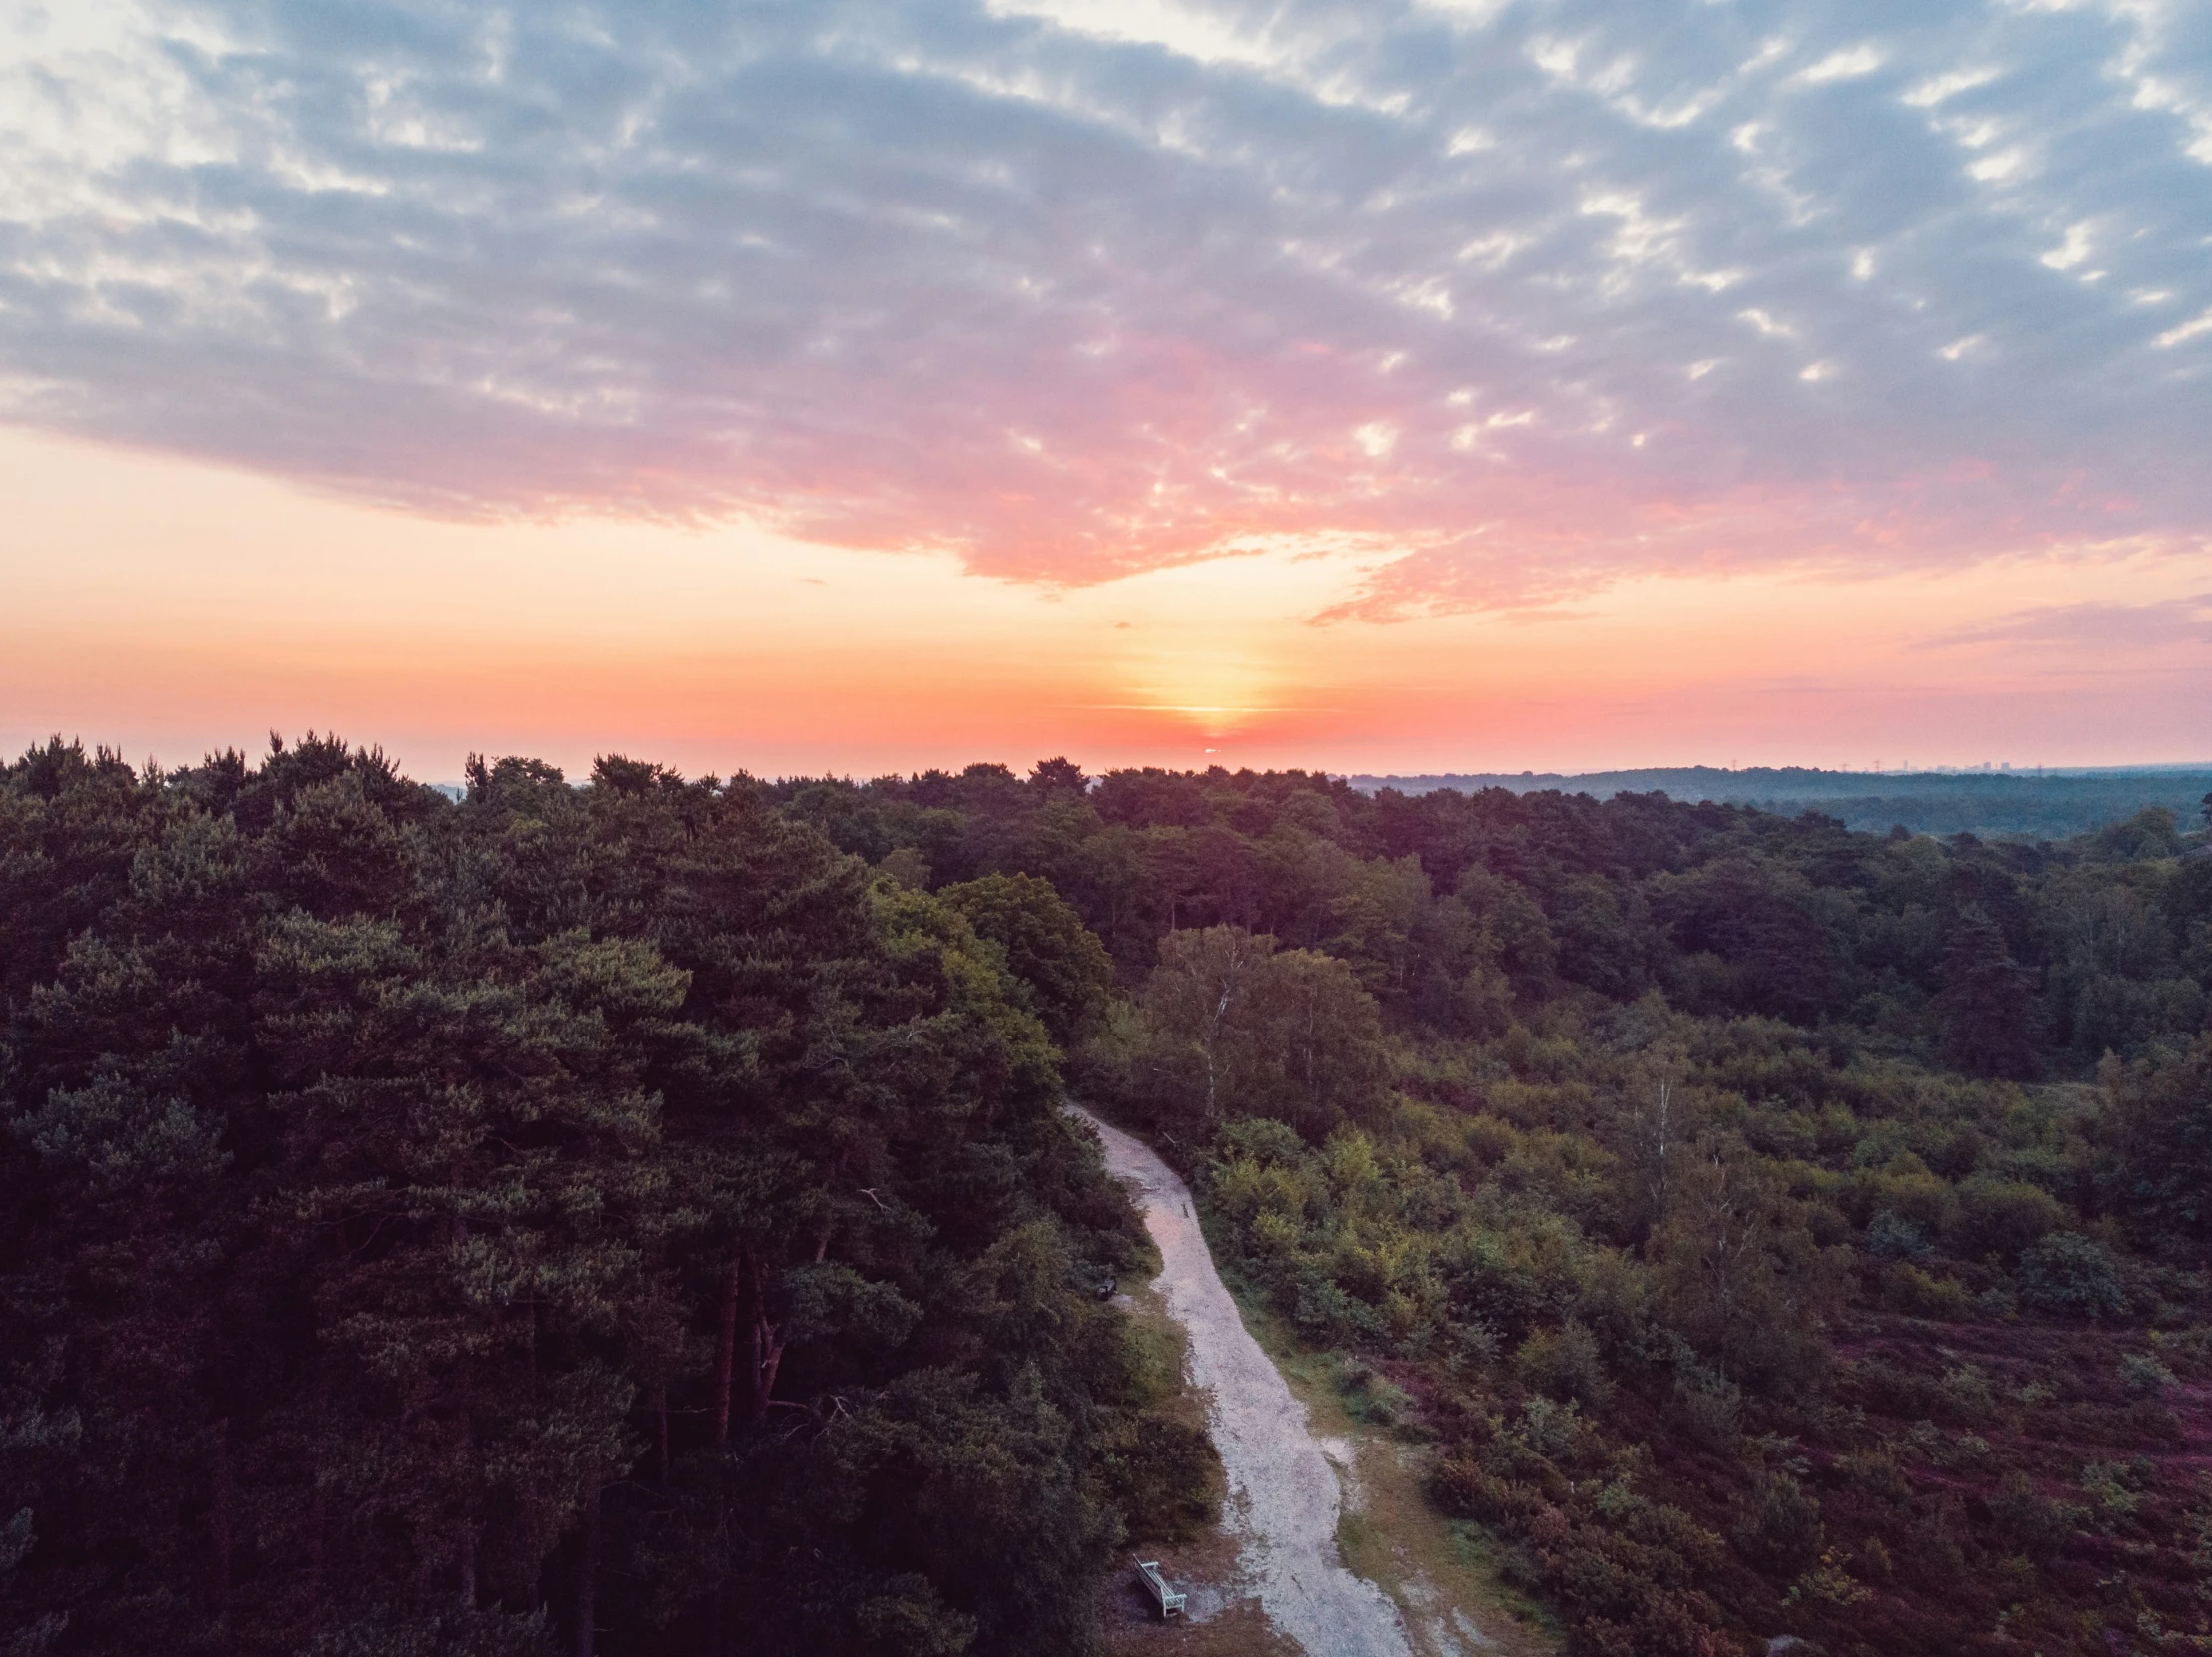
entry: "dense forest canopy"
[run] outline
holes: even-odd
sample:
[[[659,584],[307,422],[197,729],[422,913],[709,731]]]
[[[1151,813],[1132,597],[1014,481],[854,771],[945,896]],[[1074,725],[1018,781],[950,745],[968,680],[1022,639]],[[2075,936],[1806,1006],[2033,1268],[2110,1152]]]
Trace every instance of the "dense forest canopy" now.
[[[1058,1107],[1066,1089],[1155,1137],[1192,1175],[1223,1261],[1335,1365],[1353,1408],[1426,1449],[1435,1503],[1474,1525],[1582,1653],[1736,1653],[1786,1631],[1833,1652],[2201,1650],[2212,1637],[2212,1454],[2205,1266],[2212,1239],[2212,850],[2198,824],[2156,808],[2066,842],[1855,833],[1833,818],[1633,794],[1360,791],[1316,774],[972,768],[874,781],[699,779],[610,758],[579,788],[538,762],[474,763],[461,802],[406,782],[379,755],[313,739],[163,775],[55,741],[0,772],[0,1609],[14,1652],[1082,1652],[1109,1549],[1204,1510],[1205,1451],[1162,1406],[1174,1383],[1098,1290],[1144,1252],[1127,1204]]]
[[[460,806],[340,743],[309,739],[249,766],[233,753],[165,777],[55,743],[0,774],[0,911],[8,1015],[0,1185],[0,1583],[8,1653],[332,1652],[1080,1652],[1091,1638],[1085,1588],[1130,1520],[1185,1498],[1198,1448],[1145,1413],[1163,1390],[1094,1288],[1138,1257],[1130,1207],[1063,1116],[1053,1028],[1070,1029],[1105,957],[1042,885],[983,884],[972,925],[958,905],[884,880],[778,810],[760,789],[606,759],[584,789],[530,761],[475,766]],[[1069,976],[1016,982],[1004,963],[1074,938]]]

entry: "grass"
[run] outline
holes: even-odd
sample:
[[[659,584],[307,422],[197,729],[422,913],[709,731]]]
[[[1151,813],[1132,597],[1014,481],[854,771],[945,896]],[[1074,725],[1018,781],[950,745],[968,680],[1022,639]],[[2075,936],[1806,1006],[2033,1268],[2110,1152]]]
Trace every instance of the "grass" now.
[[[1147,1280],[1128,1286],[1122,1291],[1126,1297],[1131,1341],[1139,1353],[1148,1387],[1158,1399],[1154,1407],[1181,1423],[1204,1430],[1207,1419],[1207,1401],[1203,1393],[1187,1384],[1188,1333],[1169,1313],[1164,1297]],[[1218,1462],[1215,1468],[1216,1497],[1221,1494]]]

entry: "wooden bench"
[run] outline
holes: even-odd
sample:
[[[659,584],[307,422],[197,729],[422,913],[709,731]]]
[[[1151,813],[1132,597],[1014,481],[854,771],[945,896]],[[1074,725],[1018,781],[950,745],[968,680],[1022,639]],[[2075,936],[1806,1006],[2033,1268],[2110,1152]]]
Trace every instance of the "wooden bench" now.
[[[1164,1620],[1182,1613],[1186,1597],[1184,1593],[1170,1589],[1161,1574],[1157,1561],[1141,1561],[1132,1556],[1141,1580],[1158,1607],[1159,1616]]]

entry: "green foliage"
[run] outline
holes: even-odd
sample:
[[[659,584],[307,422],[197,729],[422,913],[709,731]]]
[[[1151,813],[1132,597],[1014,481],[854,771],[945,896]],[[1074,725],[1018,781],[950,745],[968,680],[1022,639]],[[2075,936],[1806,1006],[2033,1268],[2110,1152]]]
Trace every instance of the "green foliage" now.
[[[2112,1201],[2142,1239],[2183,1238],[2200,1243],[2212,1237],[2212,1035],[2201,1035],[2184,1051],[2164,1051],[2127,1064],[2108,1058],[2099,1076],[2110,1103],[2105,1114],[2103,1183]]]
[[[2056,1555],[2073,1527],[2073,1516],[2067,1508],[2046,1498],[2025,1472],[2008,1473],[1991,1502],[1994,1524],[2004,1536],[2032,1558],[2046,1559]]]
[[[1138,1257],[1133,1213],[1061,1110],[1058,1034],[1087,1029],[1111,980],[1102,949],[1041,879],[1000,878],[939,898],[876,879],[745,781],[690,783],[654,765],[608,757],[581,789],[535,761],[474,762],[461,804],[403,782],[381,756],[314,739],[162,777],[55,744],[0,772],[0,934],[9,1002],[0,1058],[0,1482],[16,1499],[0,1532],[0,1612],[19,1652],[533,1653],[561,1650],[932,1653],[1087,1649],[1091,1585],[1127,1526],[1204,1512],[1204,1441],[1162,1410],[1122,1316],[1089,1287]]]
[[[1819,1558],[1825,1536],[1818,1499],[1785,1471],[1765,1478],[1754,1488],[1744,1516],[1735,1531],[1736,1544],[1768,1570],[1782,1577],[1792,1577],[1810,1568]]]
[[[1578,1651],[1710,1650],[1782,1626],[1841,1650],[1958,1651],[2004,1611],[2053,1650],[2071,1577],[2042,1569],[2072,1546],[2072,1510],[2039,1491],[2076,1475],[2056,1444],[2156,1432],[2173,1390],[2091,1355],[2085,1396],[2024,1447],[2019,1412],[2054,1409],[2016,1369],[1936,1342],[2007,1343],[2148,1305],[2154,1279],[2102,1243],[2101,1194],[2121,1195],[2129,1144],[2188,1145],[2173,1034],[2199,1016],[2161,987],[2182,956],[2155,874],[2093,848],[2029,850],[1853,837],[1821,822],[1742,824],[1654,802],[1347,799],[1293,791],[1271,804],[1267,779],[1154,775],[1098,790],[1122,823],[1204,841],[1226,871],[1234,834],[1289,858],[1332,908],[1273,907],[1264,882],[1222,909],[1189,886],[1151,974],[1122,963],[1134,1005],[1085,1055],[1084,1080],[1186,1161],[1232,1261],[1331,1363],[1349,1409],[1373,1425],[1439,1440],[1438,1504],[1496,1530],[1509,1577],[1559,1605]],[[1269,1064],[1258,987],[1291,945],[1333,955],[1367,998],[1355,1037],[1378,1062],[1367,1102],[1330,1111]],[[2126,985],[2132,1061],[2107,1066],[2101,1087],[2021,1085],[2034,1073],[2081,1074],[2108,981]],[[1909,1329],[1902,1348],[1840,1362],[1831,1342]],[[1411,848],[1431,881],[1425,916],[1401,862]],[[2146,1205],[2133,1237],[2186,1235]],[[2169,1271],[2154,1292],[2188,1302],[2202,1285]]]
[[[2025,1074],[2034,1067],[2032,977],[2016,963],[2002,928],[1979,905],[1969,905],[1957,913],[1938,968],[1940,988],[1932,1004],[1941,1018],[1946,1055],[1966,1070],[1986,1074]]]
[[[1085,927],[1078,913],[1043,880],[1032,876],[992,874],[973,881],[941,888],[937,896],[969,921],[977,936],[1001,947],[1018,991],[1038,1015],[1057,1043],[1073,1046],[1096,1029],[1115,986],[1112,964],[1096,936]]]
[[[1141,1002],[1128,1089],[1141,1108],[1192,1133],[1204,1133],[1228,1114],[1273,1115],[1317,1138],[1343,1119],[1369,1116],[1378,1105],[1384,1075],[1378,1007],[1343,962],[1308,950],[1278,950],[1276,940],[1227,926],[1173,933],[1161,944],[1161,959]]]
[[[2141,1503],[2141,1487],[2147,1480],[2148,1466],[2127,1462],[2091,1462],[2083,1467],[2080,1477],[2081,1488],[2089,1498],[2094,1512],[2106,1521],[2133,1517]]]
[[[2031,1306],[2054,1314],[2092,1319],[2119,1313],[2126,1303],[2117,1262],[2108,1249],[2094,1238],[2063,1232],[2044,1239],[2024,1254],[2017,1274],[2021,1298]]]
[[[1516,1352],[1516,1364],[1524,1384],[1555,1399],[1580,1403],[1591,1409],[1603,1408],[1609,1388],[1597,1342],[1589,1330],[1572,1320],[1558,1328],[1533,1331]]]
[[[2010,1264],[2065,1222],[2067,1210],[2047,1190],[2024,1180],[2008,1180],[1979,1172],[1958,1184],[1946,1239],[1952,1251],[1963,1258]]]
[[[1866,1247],[1868,1253],[1879,1258],[1904,1260],[1925,1258],[1931,1251],[1931,1245],[1919,1227],[1890,1208],[1878,1211],[1867,1228]]]
[[[2171,1369],[2150,1354],[2135,1352],[2122,1353],[2119,1369],[2122,1381],[2130,1390],[2143,1393],[2157,1393],[2178,1387],[2180,1383]]]
[[[1884,1307],[1910,1316],[1956,1321],[1964,1320],[1970,1313],[1972,1302],[1964,1287],[1955,1281],[1934,1276],[1907,1263],[1898,1262],[1883,1273],[1881,1296]]]
[[[1144,1127],[1188,1170],[1226,1259],[1331,1362],[1349,1408],[1374,1427],[1434,1442],[1437,1503],[1490,1529],[1509,1578],[1557,1605],[1577,1652],[1721,1654],[1785,1629],[1833,1651],[2113,1650],[2106,1626],[2212,1638],[2190,1563],[2204,1508],[2165,1469],[2201,1426],[2205,1219],[2212,883],[2200,836],[2155,815],[2062,845],[1849,834],[1838,821],[1634,795],[1360,793],[1320,775],[985,766],[869,782],[721,783],[609,756],[580,789],[537,761],[473,762],[458,806],[340,741],[317,738],[159,776],[56,740],[0,774],[0,1608],[22,1651],[576,1650],[586,1628],[623,1653],[1085,1651],[1094,1573],[1123,1538],[1203,1524],[1214,1485],[1175,1368],[1095,1292],[1144,1256],[1127,1203],[1057,1108],[1066,1083]]]

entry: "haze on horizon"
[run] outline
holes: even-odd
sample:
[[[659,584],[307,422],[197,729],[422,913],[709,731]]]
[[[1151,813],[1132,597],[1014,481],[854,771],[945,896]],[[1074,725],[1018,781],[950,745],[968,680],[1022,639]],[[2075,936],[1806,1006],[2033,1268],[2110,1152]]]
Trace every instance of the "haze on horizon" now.
[[[0,18],[0,746],[62,731],[174,762],[311,726],[386,745],[420,778],[453,777],[468,750],[535,752],[573,768],[620,749],[703,771],[867,773],[1069,752],[1087,764],[1291,764],[1380,773],[1703,764],[2083,765],[2205,758],[2212,618],[2212,12],[2170,0],[1833,4],[1457,0],[1375,5],[1027,0],[754,7],[79,0]]]

